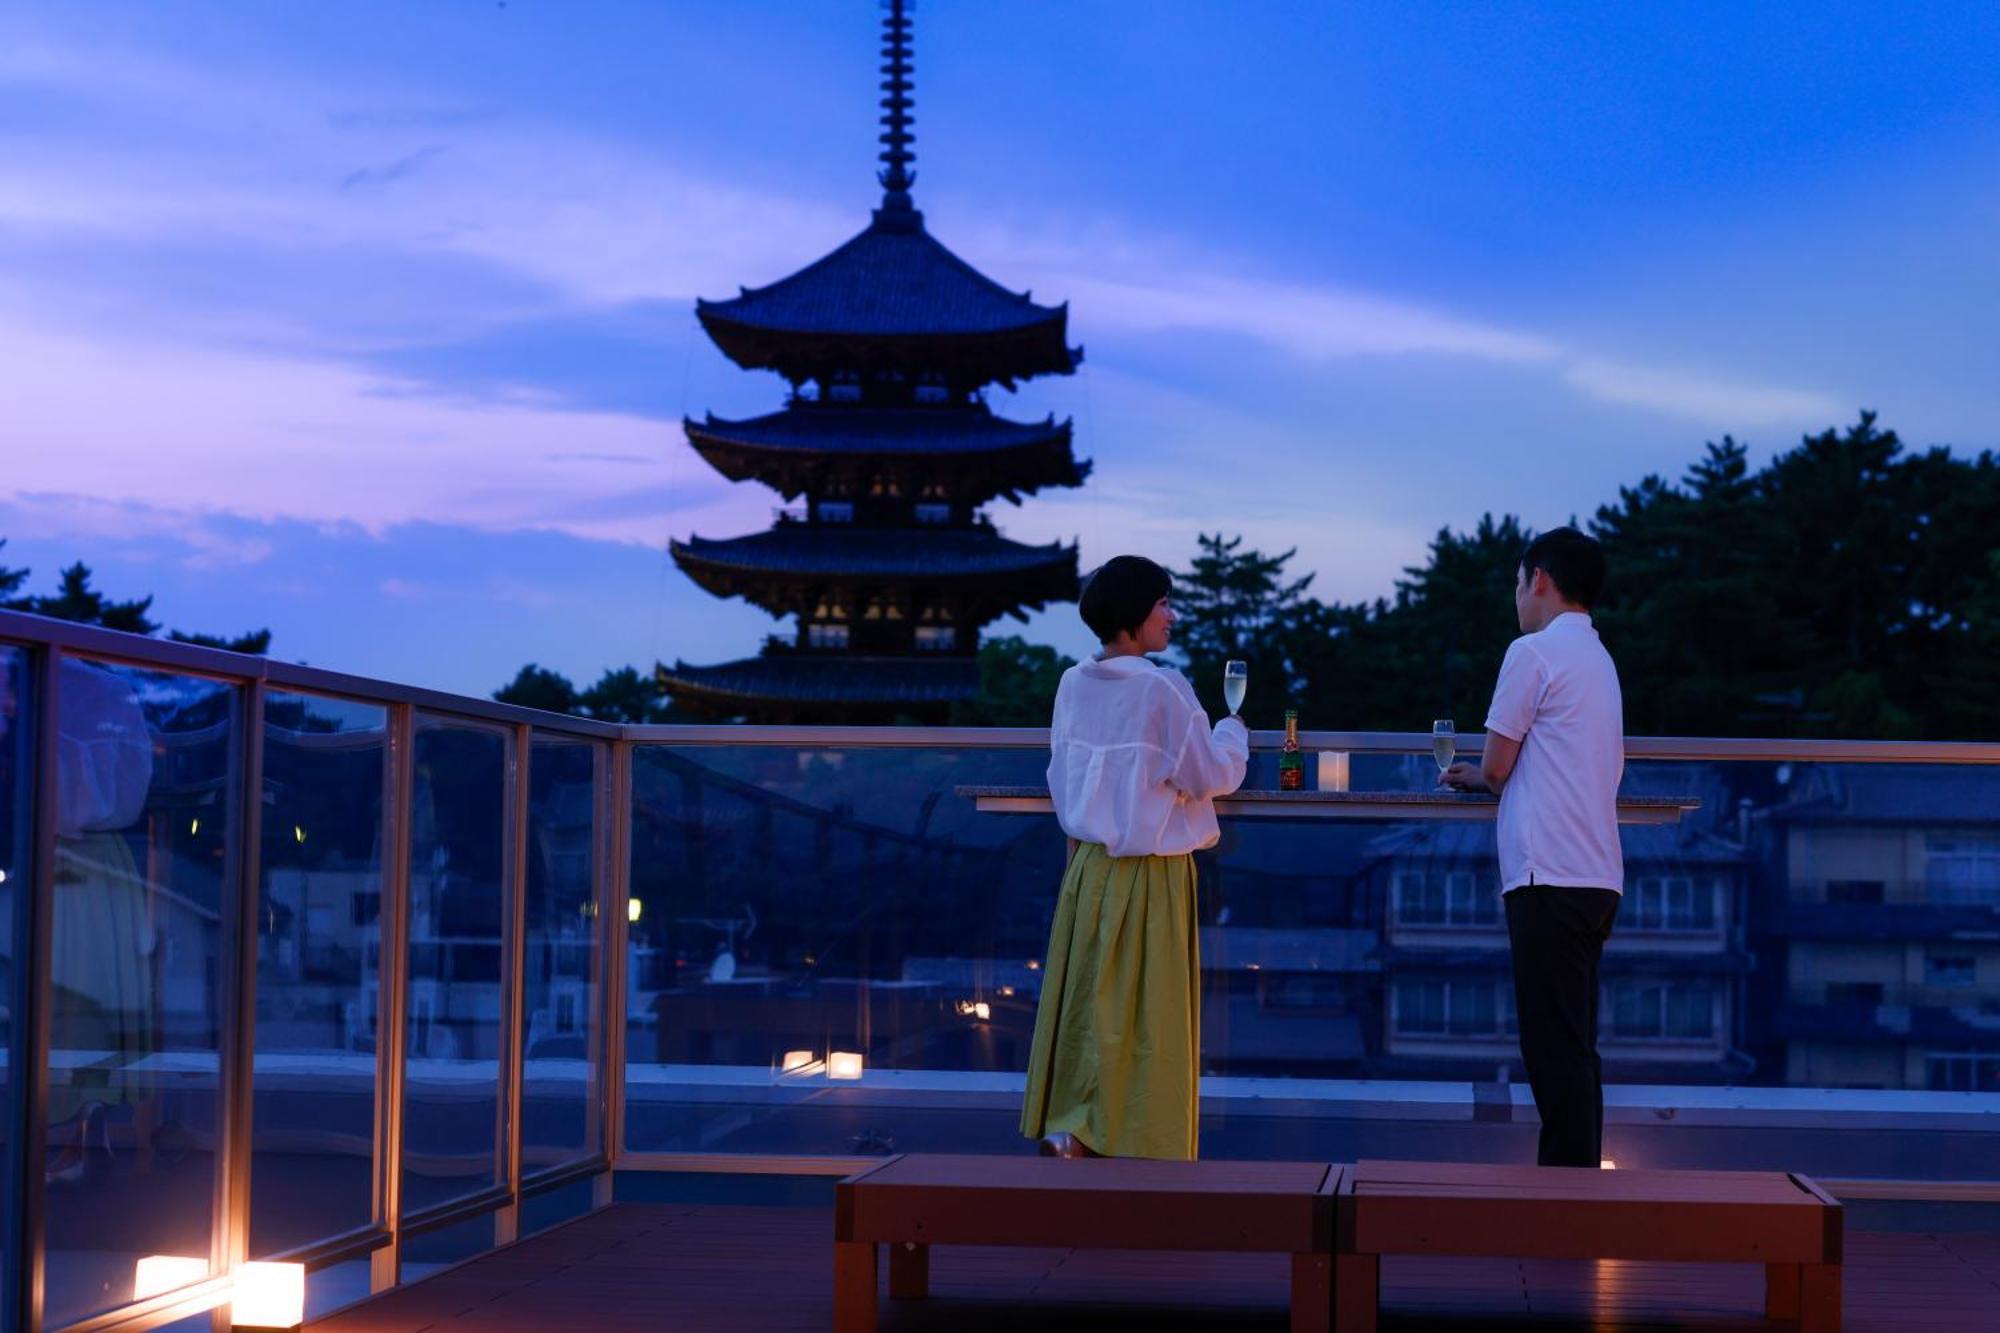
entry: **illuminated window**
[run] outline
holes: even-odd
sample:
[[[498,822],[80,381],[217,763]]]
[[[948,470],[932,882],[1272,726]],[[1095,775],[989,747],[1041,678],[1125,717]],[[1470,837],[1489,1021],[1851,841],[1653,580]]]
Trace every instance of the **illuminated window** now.
[[[948,524],[952,518],[951,507],[948,503],[923,502],[914,505],[915,520],[921,524],[939,525]]]
[[[850,627],[845,624],[822,624],[816,623],[808,626],[808,642],[810,647],[824,649],[846,649],[850,642]]]
[[[815,508],[820,522],[831,523],[852,523],[855,512],[854,505],[851,501],[839,500],[820,500]]]
[[[921,651],[951,651],[955,645],[955,629],[949,626],[921,625],[915,629],[915,647]]]

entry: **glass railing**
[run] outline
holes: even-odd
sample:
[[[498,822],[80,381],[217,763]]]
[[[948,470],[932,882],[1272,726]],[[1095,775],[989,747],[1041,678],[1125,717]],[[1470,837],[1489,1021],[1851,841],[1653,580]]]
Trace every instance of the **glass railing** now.
[[[1065,840],[1047,814],[983,813],[962,788],[1039,784],[1046,739],[1037,731],[613,726],[0,612],[0,959],[5,961],[6,1327],[35,1329],[194,1313],[221,1298],[235,1262],[284,1256],[307,1265],[309,1309],[322,1312],[605,1202],[616,1170],[846,1171],[856,1159],[898,1150],[1026,1151],[1015,1124]],[[1780,1166],[1833,1177],[1859,1197],[2000,1197],[2000,747],[1633,740],[1627,793],[1698,799],[1681,823],[1626,828],[1627,892],[1605,964],[1601,1015],[1610,1153],[1631,1165]],[[1490,827],[1475,822],[1233,818],[1198,861],[1203,1153],[1214,1156],[1529,1158],[1534,1115],[1520,1076]],[[1429,736],[1307,734],[1320,782],[1382,792],[1430,787]],[[141,1291],[141,1259],[192,1260],[176,1291]],[[1275,786],[1274,737],[1260,735],[1248,786]]]

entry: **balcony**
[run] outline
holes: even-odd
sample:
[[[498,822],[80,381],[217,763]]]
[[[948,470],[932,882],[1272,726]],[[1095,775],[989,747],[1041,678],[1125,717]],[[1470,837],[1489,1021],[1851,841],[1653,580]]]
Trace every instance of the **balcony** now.
[[[830,1180],[893,1151],[1024,1152],[1014,1124],[1063,841],[1047,818],[981,814],[955,788],[1038,782],[1046,737],[1030,730],[620,727],[0,612],[0,898],[6,904],[7,1323],[17,1329],[144,1327],[197,1318],[228,1298],[237,1264],[259,1258],[305,1265],[308,1314],[326,1328],[416,1328],[484,1291],[493,1308],[438,1327],[822,1326]],[[1912,1052],[1894,1081],[1815,1055],[1830,1072],[1788,1084],[1794,1035],[1816,1010],[1772,918],[1819,829],[1783,832],[1751,813],[1751,845],[1719,882],[1712,946],[1690,954],[1642,928],[1623,936],[1605,975],[1637,978],[1643,997],[1606,1005],[1626,1047],[1674,1058],[1612,1062],[1607,1151],[1622,1165],[1781,1169],[1821,1176],[1851,1208],[1854,1325],[1927,1300],[1944,1310],[2000,1267],[1989,1239],[2000,1217],[2000,1046],[1976,1023]],[[1416,960],[1389,941],[1394,876],[1438,855],[1411,821],[1242,820],[1201,860],[1205,1157],[1530,1161],[1535,1114],[1498,1016],[1476,1060],[1397,1050],[1393,994]],[[1630,790],[1703,798],[1686,829],[1628,829],[1628,856],[1682,876],[1715,876],[1712,840],[1737,837],[1742,798],[1773,805],[1812,766],[1899,765],[1979,784],[1995,748],[1633,739]],[[922,1328],[1025,1319],[1026,1296],[1215,1309],[1213,1326],[1254,1323],[1283,1301],[1283,1282],[1250,1260],[1147,1264],[1027,1253],[939,1259],[942,1300]],[[1386,1300],[1395,1317],[1431,1323],[1469,1308],[1630,1313],[1755,1307],[1719,1269],[1684,1287],[1472,1263],[1447,1278],[1390,1264]],[[1319,772],[1363,790],[1419,791],[1432,781],[1428,735],[1307,733]],[[152,1255],[193,1261],[179,1286],[140,1296],[136,1266]],[[1732,995],[1688,1059],[1686,994]],[[1275,736],[1258,735],[1249,784],[1275,787]]]

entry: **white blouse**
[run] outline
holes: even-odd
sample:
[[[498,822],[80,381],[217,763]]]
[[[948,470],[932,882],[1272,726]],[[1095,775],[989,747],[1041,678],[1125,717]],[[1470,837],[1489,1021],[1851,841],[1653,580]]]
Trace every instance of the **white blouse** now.
[[[1054,707],[1048,782],[1058,819],[1068,837],[1103,845],[1111,856],[1178,855],[1214,845],[1220,836],[1212,797],[1235,791],[1245,778],[1249,744],[1248,730],[1239,718],[1227,717],[1212,728],[1184,675],[1135,655],[1089,660],[1069,668],[1062,677]]]

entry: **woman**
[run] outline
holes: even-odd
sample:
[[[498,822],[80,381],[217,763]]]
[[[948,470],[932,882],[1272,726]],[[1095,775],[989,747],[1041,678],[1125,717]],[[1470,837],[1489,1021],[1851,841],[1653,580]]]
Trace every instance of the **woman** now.
[[[1048,1155],[1195,1158],[1200,984],[1193,851],[1213,845],[1220,837],[1211,798],[1237,789],[1245,776],[1249,733],[1236,715],[1211,727],[1185,677],[1146,658],[1167,648],[1174,620],[1168,571],[1141,556],[1119,556],[1088,576],[1079,610],[1104,647],[1096,657],[1067,670],[1058,689],[1051,731],[1050,791],[1071,851],[1054,916],[1028,1070],[1022,1129]]]

